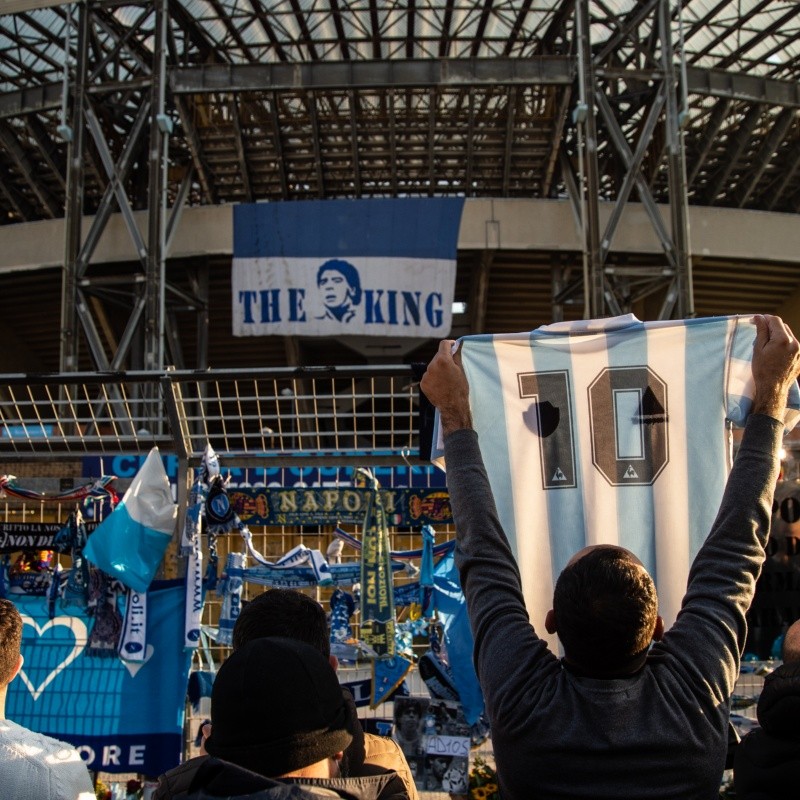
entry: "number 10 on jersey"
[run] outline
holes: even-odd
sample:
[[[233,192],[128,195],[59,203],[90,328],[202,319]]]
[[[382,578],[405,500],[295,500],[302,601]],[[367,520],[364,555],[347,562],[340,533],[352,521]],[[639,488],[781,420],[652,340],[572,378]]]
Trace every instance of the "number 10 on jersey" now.
[[[587,389],[588,414],[593,465],[612,486],[651,485],[667,464],[669,456],[667,387],[665,382],[648,366],[606,367],[598,373]],[[572,488],[578,486],[575,453],[576,419],[572,409],[568,371],[542,371],[518,374],[519,397],[534,400],[522,416],[526,426],[538,436],[544,489]]]

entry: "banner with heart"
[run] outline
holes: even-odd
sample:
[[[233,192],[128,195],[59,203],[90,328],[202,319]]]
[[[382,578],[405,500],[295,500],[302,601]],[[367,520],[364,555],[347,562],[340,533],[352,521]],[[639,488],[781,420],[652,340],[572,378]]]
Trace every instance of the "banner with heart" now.
[[[9,684],[6,714],[17,723],[75,745],[89,769],[115,773],[135,772],[155,776],[178,764],[182,753],[183,717],[191,653],[183,649],[185,588],[182,581],[154,582],[147,594],[147,639],[145,660],[135,663],[113,658],[88,657],[84,651],[93,620],[85,614],[59,614],[50,620],[47,597],[13,596],[24,622],[22,648],[24,663],[18,679]]]

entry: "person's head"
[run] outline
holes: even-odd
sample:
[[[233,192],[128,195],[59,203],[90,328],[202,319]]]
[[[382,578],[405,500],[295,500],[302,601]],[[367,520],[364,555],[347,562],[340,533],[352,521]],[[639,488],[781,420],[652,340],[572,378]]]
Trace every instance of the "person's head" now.
[[[557,633],[563,646],[566,662],[587,673],[598,676],[628,673],[640,668],[652,639],[660,639],[663,632],[663,623],[658,615],[658,603],[654,582],[638,558],[625,548],[612,545],[595,545],[583,549],[574,555],[556,581],[552,611],[547,614],[546,627],[549,633]]]
[[[450,758],[444,756],[439,755],[431,757],[430,764],[433,775],[440,781],[446,772],[450,764]]]
[[[233,652],[219,669],[213,685],[211,701],[211,733],[205,743],[207,753],[268,777],[279,777],[298,773],[319,777],[335,777],[338,773],[338,761],[352,739],[350,715],[335,673],[319,651],[306,643],[287,638],[269,637],[246,642]]]
[[[419,735],[420,731],[421,713],[416,703],[411,702],[400,705],[398,702],[397,721],[398,727],[402,736],[407,739],[412,739]]]
[[[19,612],[14,604],[6,599],[0,599],[0,689],[6,687],[17,674],[21,665],[21,644],[23,623]]]
[[[792,664],[800,662],[800,620],[797,620],[788,628],[785,634],[782,647],[782,659],[784,663]]]
[[[332,259],[323,263],[319,268],[317,274],[317,284],[321,292],[325,306],[331,309],[359,305],[361,298],[361,288],[358,270],[349,262],[338,259]]]
[[[321,605],[312,598],[299,591],[291,589],[274,588],[266,591],[245,603],[235,623],[232,634],[232,648],[236,650],[249,641],[265,637],[283,637],[305,642],[319,651],[326,659],[330,657],[330,643],[325,612]]]

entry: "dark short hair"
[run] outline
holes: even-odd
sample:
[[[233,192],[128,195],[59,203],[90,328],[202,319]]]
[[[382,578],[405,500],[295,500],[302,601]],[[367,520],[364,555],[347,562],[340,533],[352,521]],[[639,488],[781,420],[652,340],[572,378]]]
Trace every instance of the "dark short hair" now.
[[[651,642],[658,612],[656,590],[652,578],[625,548],[608,545],[590,551],[563,570],[557,580],[554,593],[553,608],[558,634],[568,661],[588,672],[601,674],[623,669],[636,656],[644,652]]]
[[[0,599],[0,687],[7,685],[10,681],[17,665],[20,652],[23,625],[21,616],[15,605],[7,599]]]
[[[345,260],[337,259],[330,259],[322,264],[318,269],[317,278],[318,287],[324,273],[328,271],[338,271],[343,275],[353,293],[352,303],[357,306],[360,302],[362,292],[359,273],[355,266]]]
[[[786,632],[782,643],[781,654],[783,662],[788,663],[796,663],[800,662],[800,620],[797,620],[790,626]]]
[[[232,647],[234,651],[251,640],[266,637],[284,637],[304,642],[312,646],[328,659],[330,652],[330,643],[326,615],[322,606],[312,598],[299,591],[291,589],[274,588],[266,591],[245,603],[234,625],[232,636]]]

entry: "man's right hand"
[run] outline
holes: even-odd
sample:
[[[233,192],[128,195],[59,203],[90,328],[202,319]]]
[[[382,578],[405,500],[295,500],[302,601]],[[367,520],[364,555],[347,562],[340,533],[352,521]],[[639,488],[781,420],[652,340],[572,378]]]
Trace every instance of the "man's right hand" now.
[[[439,412],[444,437],[455,430],[472,427],[472,423],[469,402],[469,388],[467,379],[460,362],[460,352],[453,355],[452,351],[455,343],[453,340],[441,340],[437,354],[429,364],[420,384],[422,391]]]
[[[800,374],[800,345],[790,329],[779,317],[770,315],[756,315],[753,320],[757,329],[752,362],[752,369],[755,387],[752,412],[768,415],[780,421],[783,420],[789,390]]]

